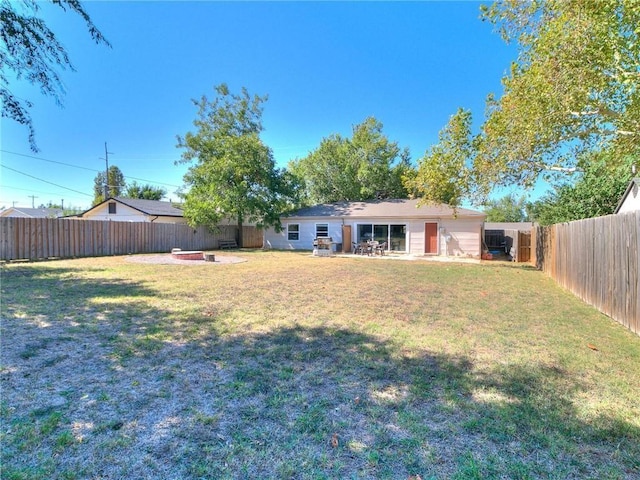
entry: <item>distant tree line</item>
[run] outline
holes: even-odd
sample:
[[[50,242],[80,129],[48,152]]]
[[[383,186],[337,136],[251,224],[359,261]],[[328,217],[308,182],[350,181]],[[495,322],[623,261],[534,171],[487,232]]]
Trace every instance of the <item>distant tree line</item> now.
[[[113,165],[109,167],[106,182],[105,179],[105,172],[99,172],[94,179],[94,194],[93,205],[96,205],[105,200],[105,185],[107,188],[108,197],[121,197],[142,199],[155,200],[160,200],[167,194],[166,189],[148,184],[138,184],[135,180],[131,183],[127,184],[125,177],[121,170],[117,166]]]

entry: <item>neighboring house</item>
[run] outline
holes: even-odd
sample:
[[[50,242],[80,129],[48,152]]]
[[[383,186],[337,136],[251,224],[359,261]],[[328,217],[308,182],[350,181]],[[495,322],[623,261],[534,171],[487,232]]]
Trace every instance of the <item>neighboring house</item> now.
[[[615,214],[628,212],[640,210],[640,178],[632,179],[627,188],[616,208],[614,212]]]
[[[319,237],[331,237],[338,250],[350,251],[353,243],[359,243],[371,239],[381,242],[387,242],[387,250],[406,253],[446,256],[462,256],[479,258],[482,251],[482,230],[486,213],[460,208],[456,210],[446,205],[426,205],[417,207],[418,200],[397,199],[399,200],[376,200],[361,202],[347,202],[319,205],[299,210],[281,218],[283,231],[279,232],[267,228],[264,233],[264,245],[269,248],[311,250],[315,239]]]
[[[11,207],[4,210],[0,211],[0,217],[9,217],[32,218],[58,218],[63,216],[63,210],[56,208],[33,208]]]
[[[151,200],[137,199],[118,197],[114,197],[101,202],[85,212],[78,214],[78,217],[88,220],[105,220],[131,222],[179,223],[186,223],[182,210],[178,209],[170,202]]]

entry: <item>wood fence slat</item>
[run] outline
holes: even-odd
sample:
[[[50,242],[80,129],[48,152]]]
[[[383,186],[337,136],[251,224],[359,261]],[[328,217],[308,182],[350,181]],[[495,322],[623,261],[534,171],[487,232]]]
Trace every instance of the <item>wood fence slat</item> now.
[[[536,266],[562,286],[634,332],[640,335],[640,211],[600,217],[544,227],[537,226],[533,235],[535,241],[532,258]]]

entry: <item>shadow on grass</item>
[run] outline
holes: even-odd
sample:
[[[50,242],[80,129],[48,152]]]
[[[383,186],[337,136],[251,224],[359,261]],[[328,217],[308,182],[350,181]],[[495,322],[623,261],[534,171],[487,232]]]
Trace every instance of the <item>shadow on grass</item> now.
[[[403,356],[393,345],[351,330],[295,327],[260,335],[210,339],[210,360],[226,366],[226,381],[218,385],[219,434],[228,442],[188,462],[191,473],[211,473],[224,476],[222,465],[233,465],[233,472],[244,471],[254,477],[292,476],[298,478],[402,478],[419,473],[423,478],[533,478],[540,477],[585,478],[620,477],[640,473],[638,461],[640,430],[624,420],[604,417],[582,419],[575,406],[576,395],[584,390],[579,379],[569,378],[562,370],[534,365],[511,365],[477,373],[470,359],[426,352],[417,357]],[[266,454],[273,462],[267,470],[254,461]],[[338,447],[331,447],[331,438],[338,438]],[[207,439],[199,446],[206,452]],[[296,469],[302,464],[308,467],[302,472]]]
[[[225,312],[198,312],[178,318],[171,312],[152,307],[141,298],[155,293],[139,282],[76,279],[73,270],[29,268],[3,275],[3,290],[26,286],[26,292],[11,292],[8,314],[47,316],[48,328],[31,328],[24,336],[17,331],[17,317],[7,324],[3,336],[40,345],[30,356],[27,344],[3,350],[3,419],[3,467],[9,478],[46,478],[70,476],[85,478],[402,478],[420,474],[421,478],[629,478],[640,475],[640,430],[620,417],[586,416],[577,401],[587,388],[575,375],[547,365],[498,363],[482,370],[470,358],[428,351],[404,351],[400,345],[346,328],[290,326],[259,333],[237,332],[224,324]],[[48,351],[53,336],[70,339],[63,354]],[[104,308],[95,308],[95,298],[109,300]],[[57,394],[55,403],[45,399]]]
[[[120,299],[123,306],[134,298],[154,295],[158,292],[144,286],[143,282],[125,281],[121,279],[87,278],[87,274],[98,274],[106,269],[94,268],[83,268],[82,275],[78,275],[79,270],[70,268],[50,268],[46,265],[32,264],[26,267],[5,268],[1,271],[2,283],[3,309],[5,316],[19,315],[23,318],[42,316],[62,322],[87,321],[87,315],[98,314],[103,310],[110,311],[112,306],[101,306],[97,300],[107,303]]]

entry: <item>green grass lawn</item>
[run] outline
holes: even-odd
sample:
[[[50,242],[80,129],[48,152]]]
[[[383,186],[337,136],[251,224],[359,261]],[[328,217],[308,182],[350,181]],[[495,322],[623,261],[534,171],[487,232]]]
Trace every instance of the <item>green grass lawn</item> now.
[[[248,261],[239,264],[186,266],[133,263],[122,257],[5,265],[2,269],[1,434],[2,479],[282,478],[287,479],[477,479],[494,478],[517,479],[640,479],[640,338],[586,305],[532,268],[495,264],[476,265],[358,258],[314,258],[305,253],[239,252]]]

